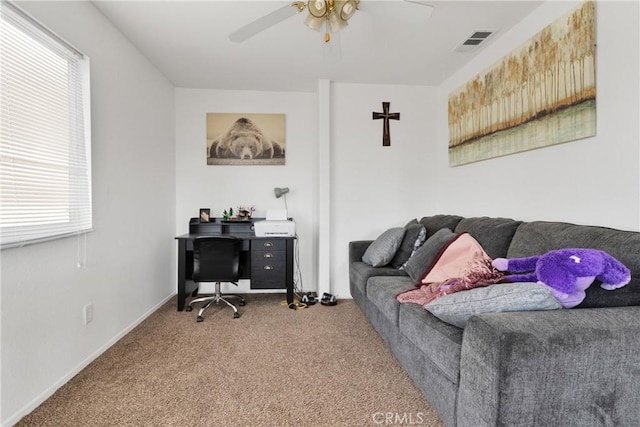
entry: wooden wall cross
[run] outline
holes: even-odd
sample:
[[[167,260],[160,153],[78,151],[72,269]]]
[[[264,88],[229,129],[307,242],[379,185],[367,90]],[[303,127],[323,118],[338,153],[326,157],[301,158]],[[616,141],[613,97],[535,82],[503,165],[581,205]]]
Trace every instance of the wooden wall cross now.
[[[384,119],[383,126],[383,146],[390,146],[390,130],[389,119],[400,120],[400,113],[389,113],[390,102],[383,102],[383,112],[379,113],[373,112],[373,120],[380,119]]]

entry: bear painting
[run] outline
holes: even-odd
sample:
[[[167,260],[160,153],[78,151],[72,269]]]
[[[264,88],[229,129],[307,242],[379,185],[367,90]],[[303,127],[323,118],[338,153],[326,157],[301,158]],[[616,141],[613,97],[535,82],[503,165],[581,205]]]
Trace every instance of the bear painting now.
[[[208,113],[207,118],[207,165],[285,165],[284,114],[240,114]]]

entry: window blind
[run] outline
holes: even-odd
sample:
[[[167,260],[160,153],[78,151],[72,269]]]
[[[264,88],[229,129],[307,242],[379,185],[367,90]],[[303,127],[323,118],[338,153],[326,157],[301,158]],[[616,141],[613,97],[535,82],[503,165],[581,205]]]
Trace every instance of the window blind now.
[[[0,42],[0,244],[5,248],[82,233],[92,229],[90,146],[89,59],[9,2],[0,1]]]

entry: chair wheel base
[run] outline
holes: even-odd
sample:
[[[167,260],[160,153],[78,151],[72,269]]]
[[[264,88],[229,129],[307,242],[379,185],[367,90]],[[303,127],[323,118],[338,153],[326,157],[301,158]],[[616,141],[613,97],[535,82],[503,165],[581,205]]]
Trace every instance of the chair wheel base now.
[[[201,322],[205,319],[201,316],[198,316],[196,320],[197,322]]]
[[[247,303],[243,300],[242,299],[239,303],[240,306],[245,306],[246,304]]]
[[[233,317],[235,318],[239,318],[240,316],[241,315],[237,312],[235,312]]]
[[[189,305],[189,307],[188,305],[185,309],[185,311],[190,312],[193,310],[193,307]]]

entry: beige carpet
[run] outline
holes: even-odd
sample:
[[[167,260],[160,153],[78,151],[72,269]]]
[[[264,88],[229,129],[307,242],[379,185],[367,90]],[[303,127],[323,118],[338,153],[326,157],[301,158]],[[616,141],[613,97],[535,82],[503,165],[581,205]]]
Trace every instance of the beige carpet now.
[[[334,307],[316,305],[297,312],[280,305],[283,295],[248,295],[246,307],[240,307],[241,317],[233,320],[231,309],[216,305],[206,312],[204,323],[195,323],[196,312],[177,312],[175,299],[169,302],[102,355],[34,411],[19,422],[18,426],[337,426],[416,425],[439,427],[443,425],[420,392],[416,388],[352,300],[342,300]]]

